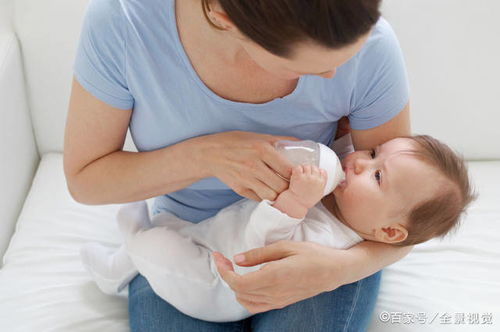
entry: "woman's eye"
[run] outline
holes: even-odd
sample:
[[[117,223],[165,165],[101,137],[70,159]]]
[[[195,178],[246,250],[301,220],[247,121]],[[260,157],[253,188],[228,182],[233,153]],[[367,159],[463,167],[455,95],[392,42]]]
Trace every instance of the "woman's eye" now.
[[[371,152],[371,154],[370,154],[372,158],[375,158],[376,154],[375,149],[372,149]]]
[[[378,169],[375,173],[375,178],[380,185],[381,179],[381,171],[379,170]]]

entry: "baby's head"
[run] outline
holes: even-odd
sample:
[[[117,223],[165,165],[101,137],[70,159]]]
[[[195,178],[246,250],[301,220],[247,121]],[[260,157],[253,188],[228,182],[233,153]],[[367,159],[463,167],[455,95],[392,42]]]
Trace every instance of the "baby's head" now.
[[[335,198],[325,199],[332,202],[334,215],[365,239],[402,246],[417,244],[439,236],[443,236],[455,227],[469,203],[477,197],[472,191],[464,160],[451,150],[448,146],[429,136],[422,135],[396,138],[376,147],[373,151],[357,151],[350,154],[341,161],[347,179],[336,187],[332,194]]]

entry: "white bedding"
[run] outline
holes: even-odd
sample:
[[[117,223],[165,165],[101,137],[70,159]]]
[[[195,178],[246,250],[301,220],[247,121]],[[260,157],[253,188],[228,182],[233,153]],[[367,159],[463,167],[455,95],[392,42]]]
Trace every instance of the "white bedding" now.
[[[378,300],[369,331],[399,332],[412,331],[500,331],[500,162],[469,162],[469,168],[481,197],[472,205],[458,232],[442,240],[434,239],[415,247],[407,257],[384,270]],[[426,313],[426,323],[416,322],[412,324],[397,323],[398,312],[411,314]],[[383,312],[387,312],[394,323],[382,323],[379,316]],[[455,323],[457,318],[463,313],[465,317],[465,323]],[[492,324],[480,324],[487,321],[487,313],[492,313]],[[480,323],[470,322],[467,319],[474,319],[474,314],[478,314]]]
[[[120,205],[86,206],[75,202],[68,193],[63,173],[62,154],[50,153],[43,156],[30,193],[26,201],[14,235],[4,258],[4,265],[0,272],[0,326],[2,331],[107,331],[128,331],[127,303],[125,298],[111,297],[101,293],[91,281],[81,265],[78,254],[79,247],[85,242],[94,240],[116,246],[121,241],[114,217]],[[500,162],[471,162],[470,168],[481,195],[479,201],[474,204],[458,233],[445,241],[434,240],[416,247],[411,254],[401,261],[384,270],[379,298],[369,331],[500,331]],[[397,323],[399,313],[411,314],[426,313],[427,319],[425,325],[417,321],[411,324]],[[466,315],[464,324],[455,324],[455,313],[471,314],[478,313],[479,324],[471,323]],[[377,316],[385,310],[394,322],[382,323]],[[480,324],[488,312],[492,314],[493,324]],[[441,316],[449,313],[451,324],[443,324]],[[428,322],[438,313],[433,323]]]

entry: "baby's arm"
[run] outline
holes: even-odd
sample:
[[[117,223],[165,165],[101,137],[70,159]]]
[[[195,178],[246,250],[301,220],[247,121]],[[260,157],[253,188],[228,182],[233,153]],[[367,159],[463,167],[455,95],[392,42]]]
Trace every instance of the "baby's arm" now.
[[[300,165],[293,168],[289,188],[280,194],[273,205],[273,207],[294,218],[304,218],[308,210],[319,202],[323,196],[323,192],[326,181],[326,172],[318,167],[311,165]]]
[[[293,168],[289,188],[280,194],[274,203],[270,201],[264,200],[258,204],[251,214],[248,222],[244,231],[245,242],[248,249],[261,247],[280,240],[290,239],[296,231],[296,227],[300,224],[307,213],[308,209],[314,206],[322,198],[324,187],[326,183],[326,173],[314,166],[297,166]]]

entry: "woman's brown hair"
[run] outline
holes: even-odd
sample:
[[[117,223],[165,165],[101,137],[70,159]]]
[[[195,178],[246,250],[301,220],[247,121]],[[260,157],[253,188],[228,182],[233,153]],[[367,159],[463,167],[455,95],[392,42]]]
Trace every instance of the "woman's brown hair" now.
[[[438,193],[433,197],[419,204],[411,210],[407,216],[408,222],[408,236],[404,241],[394,244],[400,246],[413,245],[423,242],[435,237],[442,237],[453,229],[457,228],[461,217],[470,203],[477,198],[477,194],[474,192],[470,182],[466,165],[464,159],[445,144],[430,136],[423,135],[405,137],[414,141],[416,146],[415,151],[412,151],[416,156],[438,171],[445,179]]]
[[[359,38],[367,33],[380,17],[380,0],[201,0],[204,14],[210,24],[217,28],[221,29],[211,21],[208,15],[212,1],[217,1],[241,33],[268,51],[278,56],[291,58],[293,45],[299,42],[313,41],[324,47],[332,49],[338,49],[356,42]]]

